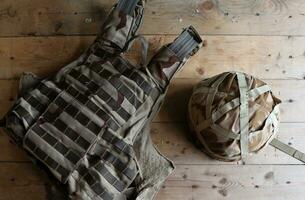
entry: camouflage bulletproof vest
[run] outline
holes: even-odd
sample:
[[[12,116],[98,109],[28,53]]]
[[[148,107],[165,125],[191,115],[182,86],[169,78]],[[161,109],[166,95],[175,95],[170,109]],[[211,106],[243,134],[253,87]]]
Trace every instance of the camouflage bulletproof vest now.
[[[198,146],[211,157],[225,161],[236,161],[246,157],[249,153],[257,153],[270,143],[273,146],[304,162],[305,156],[300,152],[274,138],[278,132],[279,120],[279,105],[281,101],[272,95],[271,89],[267,84],[260,80],[244,73],[234,72],[227,72],[202,81],[195,87],[189,102],[189,113],[188,117],[190,126],[194,135],[194,139]]]
[[[62,183],[68,185],[70,197],[74,199],[102,199],[106,200],[119,199],[151,199],[164,179],[172,171],[173,165],[154,149],[149,136],[149,123],[159,109],[172,77],[201,46],[201,39],[192,27],[186,28],[173,43],[163,46],[147,65],[135,66],[123,57],[122,53],[128,49],[140,25],[143,15],[144,1],[130,0],[121,0],[114,7],[103,26],[100,34],[87,51],[78,59],[62,69],[55,76],[38,81],[34,76],[24,77],[28,84],[24,85],[20,97],[6,117],[6,129],[10,136],[40,162]]]

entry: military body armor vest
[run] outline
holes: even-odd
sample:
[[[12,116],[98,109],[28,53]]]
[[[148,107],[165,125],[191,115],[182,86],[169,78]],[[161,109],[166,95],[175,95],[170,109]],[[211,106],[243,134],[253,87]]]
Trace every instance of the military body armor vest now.
[[[192,27],[186,28],[173,43],[163,46],[145,68],[144,61],[141,66],[135,66],[123,57],[123,53],[130,47],[142,20],[144,7],[144,1],[130,0],[121,0],[114,7],[104,24],[100,33],[94,42],[81,57],[62,69],[53,77],[37,80],[34,75],[25,76],[22,80],[26,81],[18,99],[12,109],[6,116],[6,129],[10,136],[40,162],[62,183],[68,185],[70,197],[74,199],[106,200],[119,199],[151,199],[166,176],[172,171],[173,165],[161,155],[155,151],[149,137],[149,123],[157,112],[163,100],[169,83],[173,76],[199,48],[202,42],[199,36]],[[146,49],[144,44],[143,56]],[[145,163],[150,164],[148,169]]]

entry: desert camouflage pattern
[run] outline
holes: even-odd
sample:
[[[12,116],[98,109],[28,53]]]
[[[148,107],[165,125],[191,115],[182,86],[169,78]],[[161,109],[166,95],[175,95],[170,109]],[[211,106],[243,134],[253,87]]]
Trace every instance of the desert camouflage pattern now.
[[[118,5],[112,9],[107,19],[102,28],[101,32],[98,36],[97,40],[99,43],[99,47],[106,49],[111,52],[121,52],[127,49],[130,45],[129,41],[135,36],[141,24],[143,17],[144,9],[144,5],[145,1],[138,1],[140,2],[135,1],[131,2],[127,7],[125,1],[119,1]],[[130,10],[134,10],[132,16]],[[136,7],[136,9],[133,8]]]
[[[160,84],[164,87],[166,86],[180,67],[184,65],[184,64],[189,58],[191,56],[197,52],[202,45],[197,45],[202,42],[200,37],[197,36],[199,35],[193,27],[189,27],[189,31],[185,31],[176,39],[174,44],[165,46],[161,49],[159,51],[154,57],[150,63],[148,67],[150,72]],[[188,37],[190,33],[193,37]],[[181,48],[182,43],[185,48]],[[178,62],[181,61],[183,62]]]
[[[97,200],[152,199],[165,179],[173,170],[173,164],[154,148],[149,135],[149,124],[161,106],[171,78],[201,46],[201,39],[192,27],[185,29],[179,37],[172,43],[162,48],[146,67],[135,66],[123,57],[123,53],[130,47],[141,22],[143,15],[144,1],[138,0],[121,0],[113,8],[96,40],[80,58],[60,70],[55,76],[41,79],[33,74],[27,73],[21,79],[19,98],[5,118],[7,132],[14,140],[30,153],[38,164],[48,169],[57,180],[67,188],[70,199]],[[163,51],[165,47],[169,51]]]
[[[246,74],[237,72],[226,72],[205,80],[201,81],[194,89],[188,105],[189,113],[188,117],[190,126],[192,130],[194,140],[199,147],[211,157],[217,159],[224,161],[238,161],[249,154],[258,152],[264,148],[274,138],[278,131],[279,115],[279,105],[281,101],[273,95],[269,86],[261,80]],[[242,152],[242,142],[246,143],[245,153]],[[240,85],[244,77],[244,86]],[[243,108],[246,112],[240,112]],[[242,122],[241,118],[245,119]],[[244,101],[241,101],[244,97]]]

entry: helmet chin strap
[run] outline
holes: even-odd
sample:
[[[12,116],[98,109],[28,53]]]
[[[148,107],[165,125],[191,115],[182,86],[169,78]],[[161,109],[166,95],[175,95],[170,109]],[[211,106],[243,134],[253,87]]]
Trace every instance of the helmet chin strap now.
[[[270,145],[281,151],[298,160],[304,163],[305,163],[305,154],[302,152],[286,144],[275,138],[270,143]]]

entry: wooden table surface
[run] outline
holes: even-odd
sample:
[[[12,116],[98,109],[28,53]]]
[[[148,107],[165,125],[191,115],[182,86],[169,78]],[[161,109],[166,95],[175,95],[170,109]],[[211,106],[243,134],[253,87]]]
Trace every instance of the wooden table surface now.
[[[275,95],[282,99],[280,132],[278,138],[301,150],[305,151],[305,85],[305,0],[148,0],[144,22],[141,32],[150,40],[150,56],[163,44],[170,41],[186,26],[193,24],[199,31],[205,41],[205,46],[183,69],[172,82],[163,107],[152,124],[151,134],[158,149],[175,162],[177,169],[168,179],[157,196],[156,200],[274,200],[305,200],[305,169],[302,163],[268,146],[265,151],[237,163],[225,163],[210,159],[194,147],[187,139],[189,132],[185,122],[186,104],[192,87],[201,79],[229,70],[238,70],[260,77],[272,87]],[[17,92],[19,75],[25,71],[31,71],[43,76],[53,73],[77,57],[93,40],[97,30],[115,0],[1,0],[0,8],[0,117],[8,110]],[[23,152],[10,142],[8,137],[1,131],[0,136],[0,200],[46,200],[48,195],[47,179],[29,160]],[[135,49],[129,52],[129,57],[136,60],[138,51],[137,44]]]

